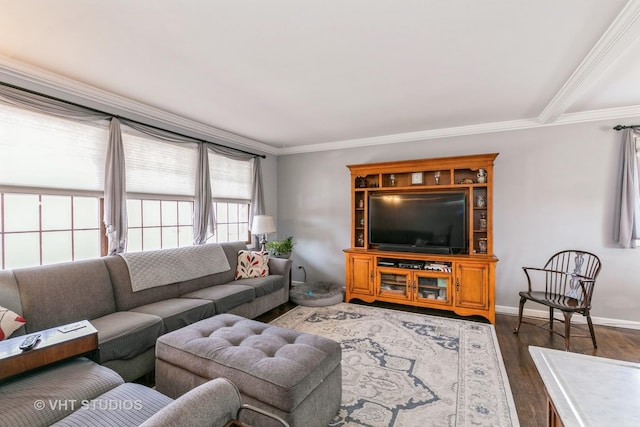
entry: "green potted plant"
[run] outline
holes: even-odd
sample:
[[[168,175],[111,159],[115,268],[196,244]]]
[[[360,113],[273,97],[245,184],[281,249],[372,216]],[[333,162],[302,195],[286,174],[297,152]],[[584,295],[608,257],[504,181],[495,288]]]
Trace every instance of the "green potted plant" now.
[[[294,245],[292,236],[289,236],[280,240],[276,240],[266,243],[265,247],[269,253],[271,255],[277,258],[289,258],[291,254]]]

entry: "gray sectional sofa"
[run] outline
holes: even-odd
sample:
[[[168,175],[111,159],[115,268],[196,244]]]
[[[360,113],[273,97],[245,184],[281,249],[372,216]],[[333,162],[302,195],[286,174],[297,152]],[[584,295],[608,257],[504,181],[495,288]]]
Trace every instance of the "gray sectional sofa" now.
[[[0,305],[21,314],[27,321],[26,325],[14,333],[12,337],[87,319],[98,331],[99,349],[96,362],[114,370],[126,381],[132,381],[152,371],[156,362],[154,352],[156,339],[163,334],[220,313],[232,313],[248,318],[253,318],[289,300],[290,260],[273,258],[269,260],[270,275],[264,277],[235,280],[238,252],[247,249],[243,242],[220,244],[229,265],[229,270],[133,292],[129,265],[123,257],[115,256],[44,266],[0,271]],[[162,259],[164,251],[157,251],[155,260]],[[188,252],[190,248],[180,248]],[[167,250],[167,260],[171,251]]]
[[[77,358],[58,364],[50,365],[32,372],[25,376],[12,377],[0,383],[0,425],[4,427],[46,427],[52,425],[58,427],[136,427],[224,427],[231,419],[244,419],[245,415],[239,414],[244,410],[265,414],[262,410],[242,403],[240,394],[235,385],[223,378],[215,379],[197,387],[175,400],[153,389],[137,383],[126,383],[113,371],[85,358]],[[279,425],[287,426],[283,420]],[[275,416],[268,414],[271,419]]]

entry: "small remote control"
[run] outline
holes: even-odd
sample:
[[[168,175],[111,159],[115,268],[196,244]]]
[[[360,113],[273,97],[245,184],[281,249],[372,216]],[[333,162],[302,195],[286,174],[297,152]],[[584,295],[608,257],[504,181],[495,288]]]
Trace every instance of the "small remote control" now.
[[[19,348],[24,351],[32,349],[37,343],[40,339],[41,334],[35,334],[30,336],[29,336],[20,344]]]

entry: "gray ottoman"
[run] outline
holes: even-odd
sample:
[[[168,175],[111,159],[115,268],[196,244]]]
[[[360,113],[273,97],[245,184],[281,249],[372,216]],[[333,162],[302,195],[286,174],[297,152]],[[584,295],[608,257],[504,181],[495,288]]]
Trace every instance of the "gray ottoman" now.
[[[221,377],[228,379],[239,388],[244,403],[252,404],[282,417],[293,426],[327,426],[339,409],[341,401],[341,349],[338,343],[329,339],[271,325],[229,314],[220,314],[159,337],[156,346],[156,387],[158,391],[171,397],[176,398],[210,379]],[[252,413],[245,421],[256,426],[268,426],[275,425],[271,419]]]

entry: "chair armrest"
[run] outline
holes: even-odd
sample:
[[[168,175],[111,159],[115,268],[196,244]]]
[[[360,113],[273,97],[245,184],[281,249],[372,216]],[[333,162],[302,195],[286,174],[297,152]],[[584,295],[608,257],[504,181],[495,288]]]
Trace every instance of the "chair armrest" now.
[[[198,427],[202,426],[213,427],[222,427],[229,421],[237,418],[238,412],[241,407],[241,397],[236,386],[226,379],[218,378],[207,382],[193,389],[180,397],[162,409],[144,422],[141,426],[148,427]]]
[[[243,410],[252,411],[263,415],[273,419],[280,423],[285,427],[289,427],[289,424],[284,420],[278,416],[260,408],[247,404],[243,404],[238,413],[238,419],[240,419],[240,415]]]
[[[573,278],[577,278],[581,280],[593,280],[585,276],[569,272],[562,271],[558,270],[539,268],[533,267],[522,267],[526,274],[529,271],[536,271],[548,273],[552,273],[570,276]]]

